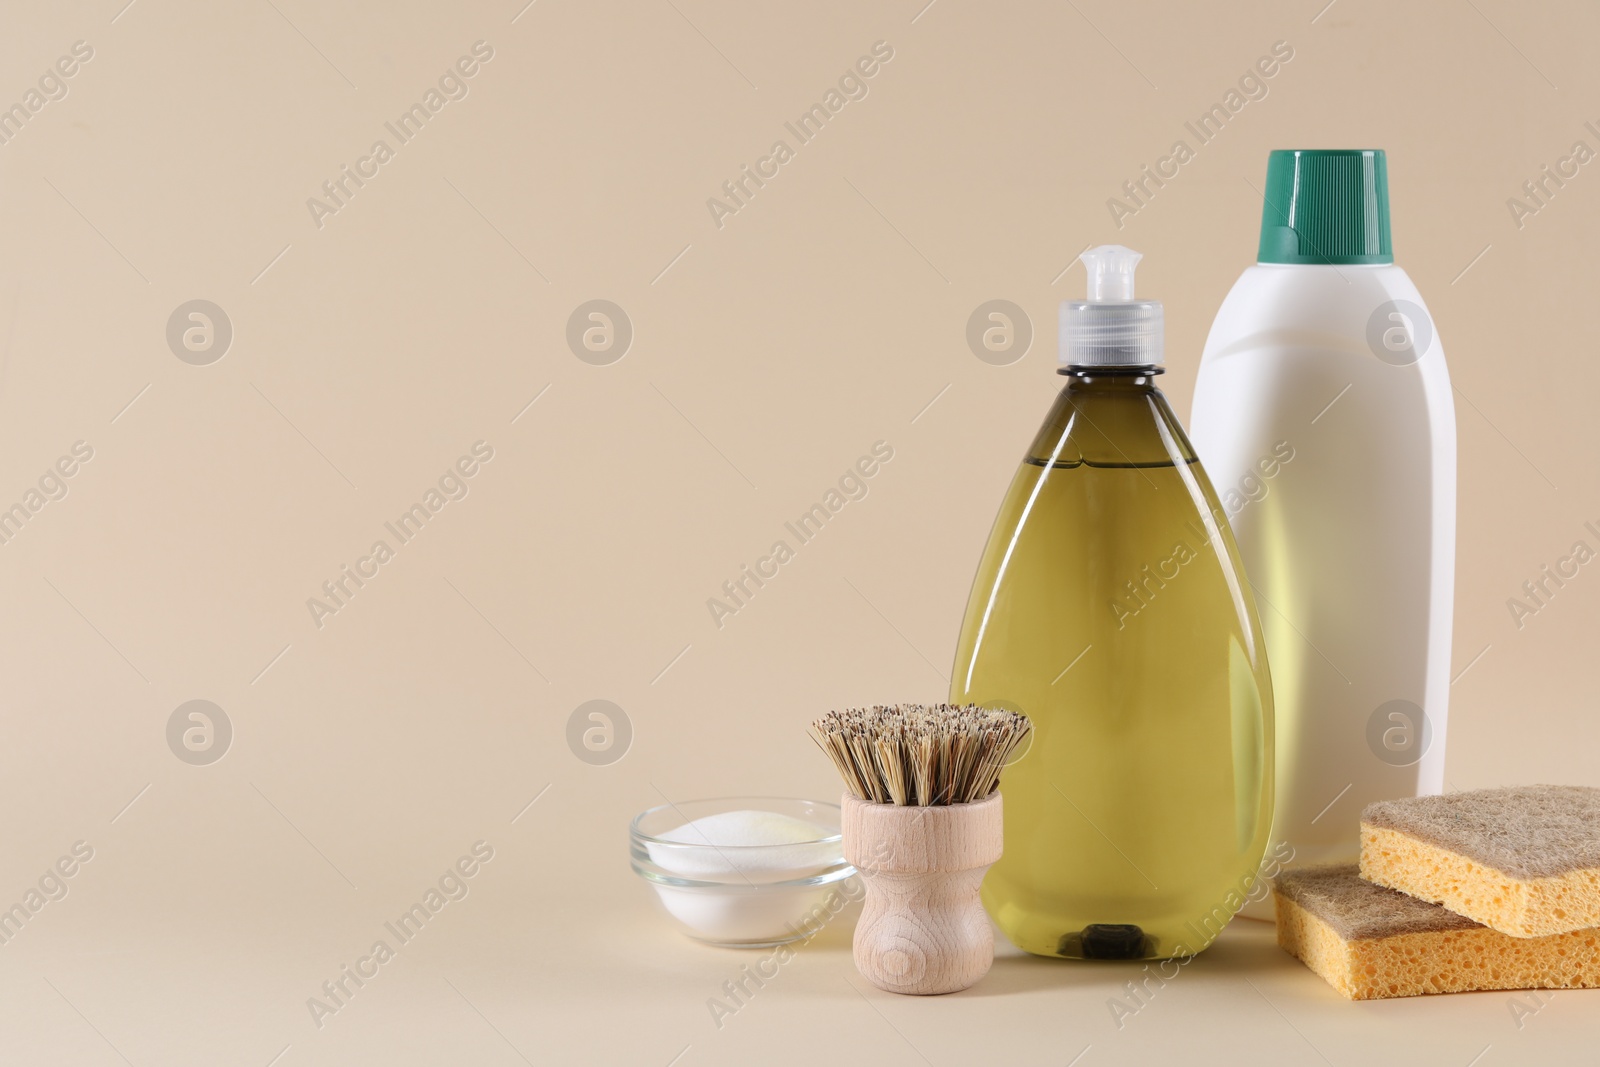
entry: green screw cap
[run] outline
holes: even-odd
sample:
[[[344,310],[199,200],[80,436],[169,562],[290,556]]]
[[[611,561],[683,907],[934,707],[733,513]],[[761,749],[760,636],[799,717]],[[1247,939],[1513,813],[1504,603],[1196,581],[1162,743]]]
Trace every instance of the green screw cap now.
[[[1383,150],[1273,150],[1269,155],[1258,261],[1262,263],[1299,264],[1384,264],[1393,263],[1386,158]]]

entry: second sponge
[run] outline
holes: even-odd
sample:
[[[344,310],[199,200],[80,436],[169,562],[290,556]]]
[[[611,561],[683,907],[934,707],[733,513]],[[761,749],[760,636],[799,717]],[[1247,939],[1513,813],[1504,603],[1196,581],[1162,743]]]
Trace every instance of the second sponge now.
[[[1600,926],[1600,788],[1540,785],[1491,789],[1380,802],[1367,807],[1362,816],[1360,877],[1439,905],[1502,933],[1525,938],[1558,934]]]
[[[1600,953],[1595,949],[1600,932],[1591,930],[1534,939],[1513,938],[1491,930],[1440,907],[1363,881],[1353,865],[1289,871],[1275,879],[1278,943],[1347,998],[1359,1000],[1478,990],[1593,987],[1600,984]]]

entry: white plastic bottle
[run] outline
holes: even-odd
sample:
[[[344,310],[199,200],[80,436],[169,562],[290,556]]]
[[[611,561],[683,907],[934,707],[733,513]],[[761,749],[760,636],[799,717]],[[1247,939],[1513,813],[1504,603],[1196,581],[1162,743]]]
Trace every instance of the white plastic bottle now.
[[[1441,343],[1421,296],[1391,255],[1386,160],[1382,151],[1274,151],[1269,158],[1259,264],[1246,270],[1221,306],[1204,349],[1191,420],[1193,442],[1228,512],[1247,575],[1254,586],[1272,673],[1276,714],[1276,804],[1269,856],[1292,856],[1287,865],[1351,861],[1359,854],[1359,812],[1373,800],[1440,792],[1443,784],[1454,578],[1456,442],[1453,395]],[[1244,913],[1268,919],[1271,900],[1255,903]]]

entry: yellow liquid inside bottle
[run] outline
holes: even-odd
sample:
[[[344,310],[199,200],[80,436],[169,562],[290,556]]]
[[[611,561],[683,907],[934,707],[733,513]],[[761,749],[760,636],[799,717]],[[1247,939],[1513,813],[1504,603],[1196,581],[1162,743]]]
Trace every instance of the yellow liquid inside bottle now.
[[[983,902],[1004,932],[1022,950],[1049,957],[1142,959],[1186,957],[1208,946],[1252,889],[1270,829],[1272,794],[1271,687],[1254,604],[1220,503],[1172,411],[1146,368],[1138,373],[1073,372],[1010,487],[980,564],[958,644],[950,701],[1007,707],[1028,715],[1035,731],[1032,746],[1003,773],[1005,853],[983,882]]]

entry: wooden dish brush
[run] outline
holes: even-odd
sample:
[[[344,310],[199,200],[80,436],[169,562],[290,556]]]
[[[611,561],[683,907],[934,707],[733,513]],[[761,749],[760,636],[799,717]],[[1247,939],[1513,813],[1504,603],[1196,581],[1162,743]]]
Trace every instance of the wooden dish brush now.
[[[841,804],[844,857],[858,869],[866,884],[866,896],[854,936],[853,957],[860,973],[880,989],[901,994],[938,994],[966,989],[988,972],[993,958],[993,933],[977,893],[985,872],[1002,854],[1002,808],[998,785],[1000,772],[1019,752],[1031,729],[1026,718],[1013,712],[971,706],[907,705],[833,711],[811,724],[812,737],[833,762],[847,785]]]

